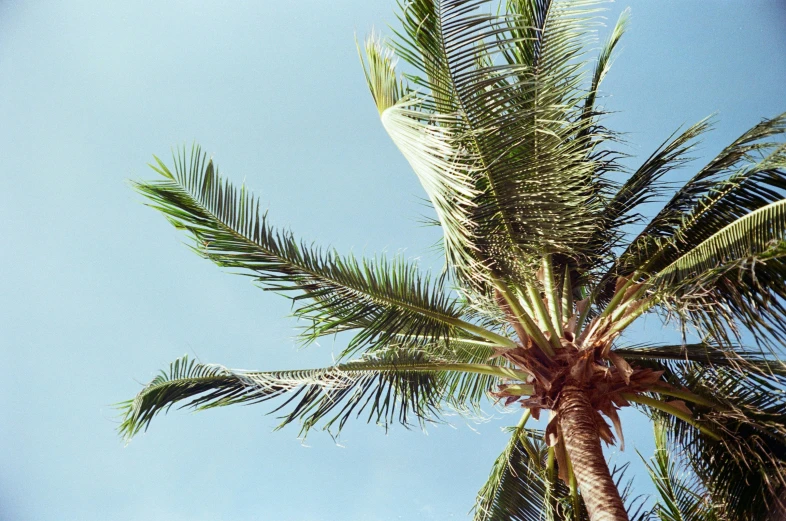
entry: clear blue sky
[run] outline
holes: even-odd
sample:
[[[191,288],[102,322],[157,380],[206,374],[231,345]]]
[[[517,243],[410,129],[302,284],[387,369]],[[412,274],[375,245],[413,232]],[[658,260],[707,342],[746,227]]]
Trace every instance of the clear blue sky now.
[[[5,1],[0,4],[0,148],[3,184],[0,190],[0,361],[0,520],[199,520],[361,521],[463,519],[505,439],[499,428],[515,420],[503,415],[479,426],[462,421],[423,433],[394,427],[387,436],[377,426],[351,426],[338,446],[325,434],[314,432],[303,447],[292,428],[273,433],[274,420],[263,407],[240,407],[201,413],[173,412],[125,448],[117,435],[113,403],[132,397],[153,374],[184,353],[236,368],[273,369],[327,365],[340,346],[329,341],[298,352],[288,302],[200,260],[182,244],[183,238],[133,193],[125,181],[154,175],[145,165],[154,153],[167,157],[170,146],[199,141],[234,181],[245,180],[269,205],[271,220],[304,238],[358,253],[403,251],[433,267],[441,261],[428,251],[439,231],[419,225],[421,190],[408,166],[384,134],[358,65],[354,38],[393,21],[393,1],[277,2]],[[717,130],[705,140],[699,155],[706,158],[760,119],[786,110],[786,5],[781,1],[728,1],[617,2],[611,5],[610,20],[629,3],[633,8],[632,26],[605,86],[607,107],[618,112],[608,123],[629,135],[629,152],[644,158],[677,127],[718,111]],[[626,456],[636,459],[634,447],[650,454],[650,427],[633,416],[625,416]],[[630,339],[651,341],[674,336],[651,317]]]

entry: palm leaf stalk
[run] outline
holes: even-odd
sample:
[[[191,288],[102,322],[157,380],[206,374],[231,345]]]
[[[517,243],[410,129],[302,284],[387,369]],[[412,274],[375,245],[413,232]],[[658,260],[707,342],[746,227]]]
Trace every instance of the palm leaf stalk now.
[[[710,125],[706,119],[670,137],[638,167],[629,171],[620,165],[619,135],[605,126],[601,87],[629,20],[625,12],[595,59],[591,51],[602,8],[593,0],[508,0],[496,9],[486,0],[413,0],[399,4],[400,27],[391,42],[372,35],[360,49],[367,83],[383,126],[419,178],[442,229],[446,271],[434,278],[401,257],[360,260],[296,240],[291,232],[273,229],[254,196],[219,177],[215,163],[198,149],[176,151],[173,169],[157,158],[153,167],[162,178],[134,184],[153,206],[194,239],[194,251],[221,266],[250,276],[262,287],[291,297],[295,315],[307,323],[300,340],[307,345],[321,336],[347,332],[353,335],[334,367],[309,371],[241,372],[180,360],[123,407],[122,433],[129,438],[175,403],[199,408],[282,399],[285,424],[299,421],[304,432],[321,423],[335,435],[348,419],[367,411],[367,420],[386,424],[437,421],[442,406],[471,411],[487,396],[527,409],[479,496],[475,519],[554,519],[627,520],[643,513],[625,505],[619,484],[602,453],[601,442],[622,444],[621,408],[635,405],[659,423],[656,439],[682,454],[674,461],[661,452],[649,468],[657,480],[667,475],[677,485],[659,490],[666,503],[658,512],[664,520],[685,510],[694,484],[728,521],[763,518],[782,508],[786,479],[786,453],[784,345],[786,338],[786,114],[762,120],[695,173],[648,223],[640,207],[667,194],[666,175],[689,165],[691,152]],[[680,345],[621,345],[621,334],[640,317],[656,312],[702,340]],[[549,422],[543,432],[526,429],[526,420],[548,410]],[[687,484],[674,479],[674,465],[684,466],[696,480]],[[621,172],[629,177],[619,184],[610,179]],[[755,347],[742,341],[752,332]]]

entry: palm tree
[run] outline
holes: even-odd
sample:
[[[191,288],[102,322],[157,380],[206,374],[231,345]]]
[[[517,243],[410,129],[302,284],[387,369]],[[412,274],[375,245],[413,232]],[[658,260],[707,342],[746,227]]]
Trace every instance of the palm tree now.
[[[658,435],[712,500],[712,515],[729,520],[762,519],[783,506],[786,477],[786,374],[781,358],[785,338],[786,214],[786,114],[764,120],[732,142],[673,194],[662,176],[686,163],[699,136],[711,126],[706,119],[670,137],[633,172],[620,166],[619,136],[604,126],[598,93],[628,19],[625,11],[595,58],[587,56],[599,10],[592,0],[507,0],[496,14],[483,0],[409,0],[400,4],[401,29],[391,44],[372,37],[365,44],[364,72],[385,129],[413,168],[428,195],[442,230],[446,269],[433,277],[401,257],[359,259],[298,241],[290,232],[273,229],[251,193],[220,178],[215,164],[198,149],[176,152],[172,169],[156,157],[154,168],[162,178],[134,185],[173,224],[193,236],[195,252],[221,266],[251,275],[262,287],[292,296],[296,315],[307,322],[301,336],[304,343],[345,331],[354,335],[334,366],[315,370],[247,372],[180,358],[123,407],[122,434],[129,439],[175,402],[200,408],[282,399],[283,424],[299,421],[304,433],[319,424],[335,433],[354,415],[383,424],[437,421],[444,406],[472,411],[488,396],[526,410],[476,500],[475,519],[629,519],[614,472],[610,471],[600,445],[623,441],[618,409],[634,405],[663,426]],[[619,335],[638,318],[651,312],[675,321],[698,341],[676,345],[625,345]],[[661,210],[647,222],[640,213],[642,204],[670,195]],[[544,433],[526,426],[545,410],[550,418]],[[652,468],[668,476],[673,462],[657,460]],[[397,56],[406,63],[403,75],[396,71]]]

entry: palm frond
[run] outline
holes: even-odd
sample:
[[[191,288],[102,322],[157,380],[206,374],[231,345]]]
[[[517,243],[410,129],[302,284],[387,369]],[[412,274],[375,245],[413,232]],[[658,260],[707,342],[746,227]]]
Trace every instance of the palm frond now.
[[[701,404],[691,404],[693,422],[688,422],[649,408],[649,414],[667,424],[669,440],[685,459],[706,490],[711,494],[713,503],[722,507],[724,515],[730,520],[737,521],[766,518],[768,513],[784,507],[782,495],[786,484],[786,376],[783,371],[765,374],[740,370],[734,367],[677,361],[663,363],[640,361],[641,365],[666,371],[665,380],[677,389],[683,389],[716,405],[712,407]]]
[[[747,165],[756,163],[762,155],[768,156],[768,152],[780,146],[780,142],[764,140],[783,134],[786,129],[786,114],[782,114],[774,118],[763,120],[738,138],[703,168],[680,189],[648,225],[644,233],[660,236],[671,236],[682,223],[684,215],[695,208],[698,201],[716,188],[718,182],[738,172]]]
[[[193,251],[223,267],[238,269],[249,274],[265,288],[280,292],[294,292],[295,314],[310,323],[303,336],[306,340],[348,329],[358,331],[350,347],[351,351],[373,342],[383,344],[395,335],[428,336],[435,340],[447,340],[456,330],[463,329],[504,345],[512,343],[507,339],[461,320],[462,305],[449,295],[444,285],[444,278],[432,279],[401,258],[368,260],[359,260],[352,256],[342,257],[333,251],[326,251],[298,242],[291,233],[275,231],[267,222],[266,215],[259,212],[259,201],[243,186],[238,190],[220,177],[214,164],[195,146],[188,158],[184,149],[176,156],[174,174],[159,159],[153,168],[163,176],[164,180],[135,183],[135,187],[178,228],[188,231],[195,241]]]
[[[598,56],[589,90],[584,103],[582,119],[590,125],[580,131],[580,138],[589,135],[604,136],[604,139],[594,139],[587,141],[585,145],[595,165],[596,184],[604,210],[598,219],[597,224],[581,262],[581,271],[597,271],[597,266],[609,262],[613,250],[623,235],[617,229],[624,224],[623,216],[639,203],[637,193],[640,189],[633,180],[644,176],[637,172],[630,180],[621,187],[607,180],[601,181],[606,173],[626,171],[616,161],[623,155],[612,150],[607,146],[601,146],[604,141],[615,141],[619,139],[615,133],[600,124],[600,119],[606,112],[596,105],[601,83],[609,71],[614,60],[616,48],[628,26],[630,10],[626,8],[620,15],[610,35]],[[634,216],[627,219],[634,220]]]
[[[765,259],[784,255],[783,243],[786,238],[786,198],[763,207],[735,220],[710,236],[683,255],[676,259],[657,273],[654,278],[654,284],[670,286],[676,282],[697,277],[705,278],[707,273],[728,271],[728,265],[736,265],[739,260],[760,257]]]
[[[615,50],[628,26],[630,18],[630,8],[627,8],[621,12],[615,25],[610,35],[598,56],[593,75],[591,86],[585,102],[584,113],[584,117],[593,117],[596,113],[595,104],[601,83],[609,71],[614,60],[614,56]]]
[[[725,330],[739,322],[753,333],[759,343],[777,350],[786,338],[786,312],[780,300],[786,295],[782,282],[786,276],[786,198],[745,215],[722,228],[660,270],[651,280],[656,295],[671,309],[698,327],[703,334],[711,335],[719,341],[725,340]]]
[[[500,378],[494,375],[455,371],[441,373],[438,377],[444,392],[446,402],[453,408],[460,411],[479,413],[481,405],[488,397],[490,392],[496,391],[500,383]],[[482,364],[497,367],[509,367],[507,361],[502,357],[496,356],[497,352],[492,344],[475,341],[456,339],[438,347],[431,343],[419,348],[435,357],[456,363],[473,364]]]
[[[713,503],[709,494],[698,479],[690,474],[685,472],[680,473],[680,469],[674,460],[667,442],[667,429],[661,421],[655,421],[655,454],[649,463],[644,462],[660,497],[655,508],[655,513],[661,521],[720,521],[724,519],[721,509]]]
[[[786,189],[786,143],[773,141],[786,131],[786,113],[775,118],[761,122],[728,147],[681,189],[620,257],[619,261],[606,277],[608,282],[618,276],[653,277],[649,280],[663,305],[681,319],[685,328],[689,323],[704,336],[712,336],[715,342],[730,344],[740,339],[740,326],[751,331],[759,345],[771,351],[780,349],[786,337],[786,311],[781,300],[786,293],[781,282],[786,274],[783,254]]]
[[[613,249],[620,244],[623,235],[622,227],[641,221],[643,217],[635,211],[639,206],[652,201],[662,193],[664,188],[659,182],[664,175],[687,164],[691,159],[688,155],[697,143],[697,138],[709,129],[709,119],[703,119],[675,137],[676,132],[660,145],[622,185],[609,199],[605,206],[601,221],[602,225],[596,231],[592,239],[595,251],[591,258],[596,264],[612,254]],[[614,283],[618,274],[629,274],[631,269],[621,264],[630,261],[630,254],[623,254],[600,281],[598,285],[598,304],[607,303],[613,293]],[[644,249],[645,240],[641,238],[636,241],[641,244],[637,247]]]
[[[653,152],[619,189],[609,202],[603,215],[609,222],[610,228],[615,229],[635,221],[636,216],[631,216],[631,212],[639,206],[652,200],[660,194],[660,188],[657,183],[666,174],[687,164],[691,159],[688,155],[697,143],[696,139],[710,128],[709,119],[705,119],[690,127],[675,138],[673,134]]]
[[[771,119],[766,119],[745,133],[703,168],[680,189],[631,244],[623,256],[627,267],[626,274],[646,265],[656,271],[674,260],[678,256],[719,230],[731,221],[783,198],[785,157],[783,143],[770,139],[782,135],[786,130],[786,113]],[[658,251],[664,244],[659,238],[673,238],[668,248]],[[652,258],[657,250],[657,260]]]
[[[439,418],[440,404],[451,390],[445,385],[444,372],[463,372],[500,376],[506,374],[491,366],[446,361],[416,350],[390,349],[352,361],[321,369],[264,372],[231,370],[221,366],[197,363],[186,356],[170,364],[169,372],[163,372],[149,383],[134,399],[119,405],[124,416],[119,430],[127,440],[146,427],[156,415],[182,401],[181,407],[201,409],[238,404],[254,404],[282,397],[283,403],[273,411],[287,410],[280,427],[298,420],[301,424],[302,435],[322,421],[325,429],[337,434],[348,420],[367,412],[366,419],[386,426],[396,421],[407,426],[414,420],[420,424]]]
[[[715,365],[729,367],[741,371],[750,371],[764,375],[773,375],[786,377],[786,365],[780,360],[762,355],[761,349],[738,345],[724,346],[707,343],[695,343],[693,344],[668,344],[664,345],[646,344],[640,344],[613,348],[612,351],[627,360],[655,361],[668,367],[673,362],[692,362],[711,366]]]
[[[556,473],[553,480],[549,479],[546,465],[548,448],[543,441],[544,432],[525,428],[522,422],[512,430],[512,436],[502,453],[494,463],[488,480],[480,490],[473,509],[475,521],[541,521],[548,520],[561,521],[570,519],[587,520],[586,508],[582,508],[578,518],[573,517],[572,505],[569,500],[570,490],[564,483],[556,479]]]
[[[391,50],[385,49],[377,38],[372,36],[366,42],[367,81],[380,113],[383,126],[416,173],[436,213],[444,235],[444,245],[449,265],[460,271],[464,278],[470,279],[483,274],[483,270],[477,263],[472,224],[468,216],[476,193],[471,176],[477,161],[476,156],[462,144],[453,131],[456,116],[429,114],[418,108],[426,102],[415,93],[411,92],[404,98],[396,78],[394,56]]]
[[[484,14],[480,8],[489,2],[462,0],[418,0],[402,5],[401,18],[403,29],[395,46],[396,53],[415,67],[419,74],[407,76],[418,90],[418,112],[425,112],[442,145],[450,139],[453,155],[442,151],[440,157],[456,169],[456,151],[461,151],[470,166],[460,165],[475,192],[471,202],[462,208],[462,220],[468,217],[467,226],[478,264],[515,279],[521,270],[522,252],[529,255],[548,250],[570,253],[584,248],[593,229],[593,211],[599,210],[594,161],[588,157],[587,142],[601,137],[582,133],[589,124],[580,119],[587,91],[582,88],[584,64],[581,58],[588,28],[595,24],[591,2],[509,2],[507,14]]]
[[[460,336],[447,342],[435,342],[426,337],[418,338],[408,338],[404,341],[391,343],[402,352],[422,352],[433,358],[454,364],[481,365],[499,369],[502,373],[507,370],[516,371],[504,357],[498,356],[499,352],[495,344],[465,336]],[[481,406],[491,393],[498,390],[502,374],[497,374],[463,371],[445,371],[436,376],[442,389],[445,402],[454,410],[472,415],[481,413]]]

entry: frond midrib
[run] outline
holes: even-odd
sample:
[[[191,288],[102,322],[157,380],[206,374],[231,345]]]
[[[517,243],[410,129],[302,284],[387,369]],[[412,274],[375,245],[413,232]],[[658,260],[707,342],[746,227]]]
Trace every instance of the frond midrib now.
[[[231,379],[241,380],[245,377],[252,378],[260,376],[286,377],[287,373],[294,372],[305,374],[315,374],[322,371],[337,370],[343,373],[352,374],[372,372],[386,373],[397,372],[436,372],[440,371],[472,373],[500,377],[517,377],[526,378],[529,374],[503,366],[492,366],[484,364],[442,361],[416,362],[405,362],[401,364],[377,363],[358,360],[353,362],[327,367],[306,369],[266,371],[249,371],[235,372],[227,369],[225,373],[208,376],[194,377],[187,376],[171,378],[148,386],[140,392],[140,397],[166,386],[174,384],[197,383],[209,383]]]

